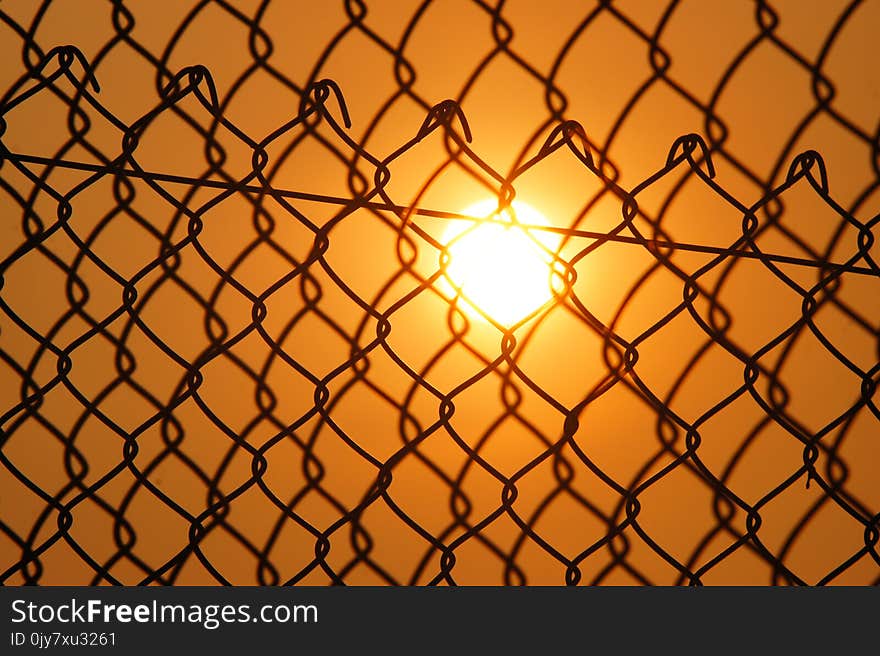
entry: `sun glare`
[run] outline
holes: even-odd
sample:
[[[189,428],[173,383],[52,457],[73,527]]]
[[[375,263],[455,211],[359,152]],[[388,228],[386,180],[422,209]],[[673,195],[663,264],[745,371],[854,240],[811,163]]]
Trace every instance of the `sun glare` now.
[[[461,214],[487,220],[476,223],[469,221],[452,221],[443,234],[442,241],[448,248],[449,259],[443,280],[444,290],[460,297],[459,305],[472,317],[486,322],[487,316],[506,327],[515,324],[537,310],[553,297],[553,253],[559,246],[560,236],[546,230],[525,229],[511,223],[508,209],[497,214],[497,201],[490,199],[467,207]],[[517,225],[550,226],[549,221],[539,212],[525,203],[514,201],[513,208]]]

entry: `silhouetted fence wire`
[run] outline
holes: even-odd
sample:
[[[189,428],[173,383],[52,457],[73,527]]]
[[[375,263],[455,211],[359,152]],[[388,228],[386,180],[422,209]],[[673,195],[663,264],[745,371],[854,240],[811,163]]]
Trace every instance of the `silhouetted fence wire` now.
[[[598,3],[558,49],[567,52],[600,16],[611,16],[639,36],[649,53],[651,77],[620,113],[613,136],[652,84],[663,84],[703,116],[704,135],[686,134],[670,144],[664,165],[638,184],[627,182],[588,126],[570,119],[564,89],[515,53],[503,6],[477,5],[490,17],[495,47],[463,85],[471,89],[495,57],[506,56],[544,87],[546,113],[506,174],[484,160],[460,103],[423,99],[404,49],[370,31],[364,2],[344,2],[350,22],[318,59],[307,85],[298,85],[271,61],[272,42],[260,18],[221,2],[212,3],[248,29],[251,62],[224,95],[205,65],[170,70],[168,56],[205,4],[195,6],[162,54],[135,40],[136,15],[121,2],[109,2],[113,36],[89,58],[77,45],[43,45],[35,35],[40,14],[28,25],[0,9],[3,24],[19,38],[21,73],[0,99],[0,181],[4,194],[4,252],[0,268],[4,375],[15,387],[2,411],[2,581],[32,583],[66,580],[59,547],[83,566],[77,582],[174,584],[194,564],[219,583],[328,583],[455,584],[475,544],[496,569],[462,579],[525,584],[536,567],[540,583],[707,583],[713,570],[746,554],[761,565],[765,583],[880,582],[880,513],[875,495],[880,365],[880,271],[871,196],[880,186],[880,139],[833,108],[834,87],[822,64],[859,2],[848,4],[828,31],[818,58],[808,59],[776,34],[777,14],[767,2],[754,5],[758,33],[722,75],[719,91],[761,42],[770,42],[811,76],[814,104],[766,177],[736,156],[714,102],[704,103],[676,81],[659,32],[680,3],[669,2],[656,34],[648,34],[612,3]],[[585,189],[577,216],[542,229],[561,238],[553,263],[557,286],[553,300],[517,326],[485,325],[438,288],[446,249],[429,226],[464,218],[458,206],[438,206],[431,185],[452,169],[509,208],[522,180],[561,158],[580,176],[557,184]],[[321,74],[335,47],[356,32],[392,55],[395,89],[359,139],[351,130],[344,88]],[[793,152],[797,138],[819,117],[833,121],[869,151],[874,179],[845,203],[835,199],[821,152]],[[624,394],[652,417],[651,446],[626,478],[612,474],[595,452],[595,434],[612,433],[617,450],[635,452],[624,432],[589,414],[613,394]],[[102,65],[124,46],[156,74],[156,98],[127,121],[103,101]],[[237,91],[257,72],[301,98],[285,124],[256,131],[229,118]],[[684,190],[698,188],[720,210],[690,219],[710,224],[724,213],[742,221],[712,243],[683,237],[680,223],[668,224]],[[597,311],[585,267],[611,248],[636,249],[642,265],[602,284],[619,293],[610,316]],[[681,548],[644,520],[649,505],[678,518],[676,504],[689,507],[692,484],[710,517]],[[317,151],[339,165],[346,186],[301,189],[279,172],[282,163]],[[849,532],[822,533],[838,555],[805,573],[791,561],[791,550],[831,510]],[[776,430],[800,457],[776,462],[772,485],[744,494],[756,445]],[[202,143],[200,172],[189,175],[173,136],[159,154],[141,155],[169,115]],[[424,108],[425,122],[403,128],[395,149],[373,149],[368,140],[403,98]],[[539,446],[513,468],[502,467],[487,447],[512,424]],[[550,316],[577,322],[549,359],[551,385],[534,375],[528,349],[559,338]],[[712,371],[731,365],[740,380],[682,410],[684,388],[712,385]],[[781,498],[809,488],[811,496],[768,541],[765,523]],[[41,114],[50,102],[66,114],[66,139],[46,150]],[[847,403],[811,391],[807,407],[794,401],[804,385],[818,384],[839,368]],[[819,244],[785,207],[794,195],[825,223]],[[660,384],[643,356],[663,334],[675,335]],[[722,162],[761,190],[747,197],[730,189],[713,165]],[[369,222],[393,249],[335,237]],[[652,287],[659,278],[678,289],[676,301],[645,311],[641,299],[669,300]],[[182,530],[167,533],[157,511],[137,511],[143,497],[162,506]],[[584,371],[574,355],[577,339],[594,345],[595,371]],[[795,302],[769,309],[759,298],[777,283]],[[371,427],[390,407],[396,429],[376,444]],[[442,144],[442,160],[426,164],[406,160],[428,144]],[[487,425],[459,418],[475,393]],[[589,217],[611,203],[619,214],[606,226],[591,225]],[[421,555],[403,567],[393,551],[404,541]],[[743,313],[771,334],[735,332]],[[402,354],[415,348],[397,339],[424,340],[425,359]],[[555,524],[546,519],[563,500],[571,518]],[[424,493],[406,472],[415,459],[423,471]],[[421,180],[407,192],[394,191],[396,176]],[[728,441],[720,452],[714,422],[723,422]],[[206,393],[212,378],[228,391],[226,398]],[[668,496],[655,498],[658,488],[684,476]],[[482,389],[487,380],[497,385],[493,408]],[[222,242],[211,231],[223,210]],[[610,412],[626,425],[624,405]],[[357,244],[334,255],[335,243]],[[496,532],[503,519],[513,532]]]

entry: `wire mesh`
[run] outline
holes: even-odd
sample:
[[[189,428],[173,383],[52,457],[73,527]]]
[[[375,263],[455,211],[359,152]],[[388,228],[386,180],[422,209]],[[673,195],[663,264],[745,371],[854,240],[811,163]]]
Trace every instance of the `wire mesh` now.
[[[0,579],[5,583],[458,584],[875,584],[880,581],[877,381],[880,376],[880,277],[874,233],[880,216],[880,77],[868,66],[878,3],[558,3],[506,2],[178,3],[160,8],[117,1],[0,6],[4,59],[0,116],[0,185],[3,191]],[[549,236],[553,297],[512,325],[504,325],[445,282],[450,259],[447,226],[475,223],[461,208],[488,197],[529,235]],[[513,197],[543,210],[552,225],[526,224]]]

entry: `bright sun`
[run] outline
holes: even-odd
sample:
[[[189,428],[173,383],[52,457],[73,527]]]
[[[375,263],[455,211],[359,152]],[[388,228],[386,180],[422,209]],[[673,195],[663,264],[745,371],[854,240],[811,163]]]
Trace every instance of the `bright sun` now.
[[[486,322],[486,314],[501,325],[512,326],[537,310],[552,298],[554,282],[552,253],[559,247],[559,235],[543,230],[527,230],[504,222],[510,221],[509,210],[497,214],[497,201],[490,199],[467,207],[461,214],[481,219],[497,217],[495,221],[475,223],[470,221],[452,221],[443,233],[442,242],[448,246],[449,259],[443,280],[445,291],[461,295],[459,305],[471,316]],[[522,202],[514,201],[512,205],[518,225],[550,226],[548,220],[536,210]]]

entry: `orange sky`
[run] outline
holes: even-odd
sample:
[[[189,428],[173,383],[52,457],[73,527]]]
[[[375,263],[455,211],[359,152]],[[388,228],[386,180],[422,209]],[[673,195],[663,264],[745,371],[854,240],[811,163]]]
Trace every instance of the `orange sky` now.
[[[132,160],[144,171],[230,183],[251,174],[253,151],[234,130],[259,143],[296,116],[304,87],[326,77],[339,84],[352,122],[345,141],[325,120],[310,132],[296,125],[269,139],[265,175],[276,190],[353,198],[355,170],[372,186],[376,168],[352,144],[381,161],[416,136],[429,108],[448,98],[459,102],[473,136],[469,152],[454,158],[439,129],[393,160],[385,192],[395,205],[452,213],[500,193],[498,181],[537,153],[561,117],[582,124],[596,163],[628,191],[665,166],[674,140],[693,132],[710,144],[716,177],[708,183],[682,162],[641,192],[632,228],[644,235],[708,248],[670,255],[625,241],[594,241],[622,223],[622,200],[566,148],[541,160],[513,182],[517,197],[538,209],[557,228],[575,230],[556,254],[577,277],[565,296],[517,331],[514,349],[489,323],[465,322],[427,282],[441,265],[437,243],[449,219],[263,195],[127,177],[133,196],[121,202],[112,176],[102,176],[72,198],[70,220],[3,270],[0,346],[7,357],[0,380],[5,466],[0,468],[0,517],[11,533],[40,552],[41,583],[89,583],[103,567],[108,580],[135,584],[170,562],[161,579],[180,583],[330,582],[563,583],[573,560],[581,583],[687,582],[680,570],[698,571],[704,584],[819,582],[857,552],[862,556],[832,582],[861,585],[877,579],[877,553],[865,555],[865,516],[877,515],[877,414],[863,404],[862,377],[877,363],[878,274],[864,258],[837,279],[806,263],[824,258],[839,265],[859,256],[859,222],[866,225],[878,212],[876,133],[880,103],[880,73],[871,60],[880,5],[778,2],[757,17],[752,3],[681,2],[666,16],[664,3],[506,2],[496,19],[476,2],[368,2],[360,20],[357,3],[217,3],[155,4],[126,2],[134,23],[104,2],[53,3],[40,18],[31,3],[11,1],[0,6],[0,90],[13,89],[24,72],[22,26],[43,52],[73,43],[92,64],[101,90],[90,97],[128,126],[160,105],[161,68],[174,73],[198,63],[210,72],[227,126],[212,125],[211,114],[190,94],[140,132]],[[15,154],[97,165],[122,153],[123,131],[86,100],[78,104],[90,121],[86,145],[71,143],[66,104],[48,88],[7,112],[3,145]],[[27,197],[34,184],[9,162],[2,167],[0,254],[5,259],[24,243],[25,212],[10,189]],[[827,168],[828,200],[804,178],[777,195],[797,154],[819,151]],[[743,207],[753,207],[761,230],[754,244],[779,261],[715,256],[743,236]],[[21,543],[0,533],[0,567],[9,583],[25,582]],[[806,449],[798,436],[822,436],[815,471],[841,488],[831,496],[801,474]],[[713,564],[747,529],[745,506],[760,507],[759,536]],[[90,174],[67,168],[49,172],[51,189],[66,194]],[[38,192],[32,206],[45,228],[58,222],[58,201]],[[22,376],[12,361],[44,389],[39,408],[22,407]],[[65,372],[21,323],[71,354]],[[211,170],[204,136],[209,129],[225,156],[221,171]],[[809,325],[801,325],[804,297],[823,277]],[[73,277],[86,285],[89,298],[72,309],[68,288]],[[722,480],[737,510],[716,495],[700,467]],[[621,375],[624,341],[637,346],[635,369]],[[54,505],[72,505],[73,524],[61,532]],[[637,522],[629,524],[622,489],[638,496]],[[108,508],[134,527],[138,541],[128,544]],[[700,295],[682,305],[688,276],[699,278]],[[125,281],[139,293],[132,309],[121,311]],[[697,427],[697,457],[685,457],[688,427]],[[316,558],[316,533],[329,535],[330,551]],[[794,577],[775,573],[765,554],[781,559]],[[388,490],[357,513],[378,480]],[[744,384],[749,356],[762,373]],[[120,357],[133,357],[136,369],[120,375]],[[339,104],[330,98],[325,111],[341,123]],[[161,264],[163,239],[178,252]],[[70,98],[75,86],[63,78],[55,86]],[[217,507],[212,487],[235,499]],[[577,430],[567,436],[565,418],[577,414]],[[441,555],[444,545],[456,556],[451,571]],[[834,423],[857,404],[850,423]]]

